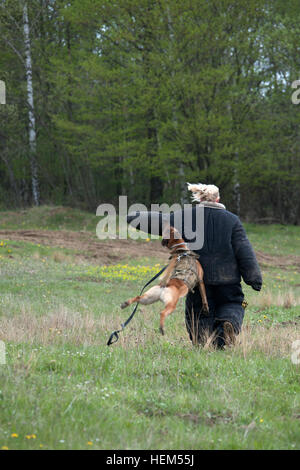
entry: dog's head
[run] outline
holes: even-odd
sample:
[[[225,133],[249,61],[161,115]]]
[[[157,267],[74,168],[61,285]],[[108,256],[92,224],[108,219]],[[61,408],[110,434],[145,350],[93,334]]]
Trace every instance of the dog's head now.
[[[172,246],[179,243],[183,242],[183,240],[178,230],[175,228],[171,226],[168,225],[164,227],[162,235],[162,243],[161,241],[162,246],[172,249]]]

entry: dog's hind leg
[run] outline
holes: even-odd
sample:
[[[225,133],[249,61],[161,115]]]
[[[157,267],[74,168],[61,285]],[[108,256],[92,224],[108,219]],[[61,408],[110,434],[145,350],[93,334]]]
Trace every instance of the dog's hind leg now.
[[[162,288],[159,286],[154,286],[151,288],[144,294],[143,295],[134,297],[126,301],[121,304],[121,308],[123,309],[135,302],[145,305],[151,304],[161,299],[160,298]]]
[[[198,283],[201,297],[202,303],[202,312],[206,314],[210,313],[209,312],[209,308],[206,293],[205,285],[203,279],[204,276],[203,269],[199,262],[197,263],[198,277]]]
[[[161,299],[165,306],[164,310],[160,314],[160,331],[163,336],[164,334],[164,324],[166,317],[172,313],[175,309],[178,301],[180,297],[184,296],[187,292],[188,288],[184,284],[179,281],[179,285],[177,280],[172,280],[168,283],[168,287],[162,291]],[[177,286],[173,284],[178,284],[178,288]]]
[[[209,311],[209,308],[207,299],[205,286],[203,280],[201,281],[199,281],[199,288],[201,296],[202,302],[202,312],[208,315]]]
[[[177,300],[176,302],[171,302],[165,306],[164,310],[160,313],[160,331],[163,336],[164,334],[164,324],[166,317],[172,313],[175,309],[177,304]]]
[[[186,284],[181,280],[176,279],[172,278],[168,283],[166,288],[161,291],[161,295],[160,299],[164,304],[165,308],[160,315],[160,331],[163,336],[164,334],[164,324],[166,317],[172,313],[175,309],[177,305],[178,300],[183,297],[188,293],[188,288]]]

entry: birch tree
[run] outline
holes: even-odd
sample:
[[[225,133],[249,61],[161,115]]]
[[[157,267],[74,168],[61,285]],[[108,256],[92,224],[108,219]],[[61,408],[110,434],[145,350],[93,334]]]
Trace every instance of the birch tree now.
[[[32,65],[31,50],[30,33],[27,1],[24,1],[23,10],[23,29],[24,33],[25,55],[25,67],[27,86],[28,121],[29,143],[29,148],[31,168],[32,191],[34,204],[39,206],[40,200],[38,178],[38,168],[36,154],[36,126],[34,102],[34,98],[32,74]]]
[[[33,83],[32,60],[28,4],[27,0],[17,0],[9,1],[3,0],[0,2],[1,22],[1,42],[7,50],[14,54],[18,59],[23,77],[25,74],[26,86],[26,102],[28,110],[26,127],[28,131],[28,152],[30,163],[30,173],[32,194],[32,198],[35,205],[39,205],[40,199],[39,191],[37,158],[36,151],[37,145],[36,124],[34,100]],[[9,82],[9,91],[11,86]]]

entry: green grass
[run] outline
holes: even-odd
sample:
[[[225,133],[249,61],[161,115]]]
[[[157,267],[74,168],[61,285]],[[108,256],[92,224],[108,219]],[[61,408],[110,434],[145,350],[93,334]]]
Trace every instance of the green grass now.
[[[59,206],[41,206],[17,211],[4,211],[0,212],[0,230],[31,230],[35,229],[48,230],[72,230],[77,231],[81,230],[86,231],[91,231],[95,232],[95,228],[100,219],[94,214],[77,209],[73,209]]]
[[[268,225],[248,224],[244,224],[249,238],[257,250],[263,251],[269,254],[276,255],[300,255],[300,226],[289,226],[276,224]]]
[[[120,336],[119,342],[109,348],[105,345],[109,335],[129,316],[131,310],[120,311],[120,303],[138,292],[150,275],[159,269],[159,259],[139,258],[126,260],[113,267],[104,267],[76,261],[75,251],[19,241],[0,240],[0,321],[0,338],[6,343],[6,365],[0,365],[0,448],[19,449],[300,449],[300,395],[299,366],[291,362],[291,342],[300,338],[300,324],[296,323],[300,314],[299,297],[300,272],[298,266],[281,268],[263,266],[266,283],[262,292],[258,294],[244,285],[249,306],[246,311],[244,331],[239,344],[230,350],[219,351],[194,347],[188,339],[184,322],[184,303],[182,299],[176,311],[166,322],[166,334],[163,338],[158,332],[160,304],[139,308],[134,319]],[[273,243],[280,238],[279,229],[266,226],[267,236],[262,227],[250,226],[249,235],[256,249],[273,254]],[[297,249],[296,239],[300,227],[286,227],[279,253],[290,254],[293,247]],[[68,210],[72,223],[57,221],[63,228],[80,229],[82,219],[92,231],[92,216],[83,213],[76,226],[77,211]],[[286,293],[289,288],[297,301],[289,308],[284,308],[277,299],[278,292]],[[46,227],[56,230],[60,227],[48,219]],[[271,304],[263,302],[267,293],[271,293]],[[50,216],[46,207],[45,220]]]
[[[40,348],[27,345],[10,345],[8,349],[11,365],[7,365],[3,381],[1,442],[10,448],[27,449],[36,449],[42,444],[44,448],[85,449],[92,442],[93,448],[176,449],[260,449],[299,448],[299,378],[297,369],[291,362],[280,358],[267,359],[261,354],[253,354],[246,360],[229,352],[206,352],[157,338],[151,345],[148,341],[144,346],[128,350],[121,347],[109,349],[102,345],[75,347],[69,343]],[[26,439],[26,435],[36,435],[36,439]],[[15,432],[19,434],[18,438],[9,437]]]

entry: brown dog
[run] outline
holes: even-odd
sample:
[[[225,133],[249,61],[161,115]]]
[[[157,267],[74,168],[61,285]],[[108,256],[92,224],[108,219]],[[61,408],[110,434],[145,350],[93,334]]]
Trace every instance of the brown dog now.
[[[164,335],[164,326],[165,318],[175,310],[178,300],[182,297],[186,296],[189,291],[193,291],[194,287],[198,287],[201,295],[203,308],[202,309],[203,313],[208,314],[209,310],[203,278],[203,271],[202,267],[197,259],[197,255],[189,249],[177,230],[173,227],[166,227],[163,232],[162,245],[167,247],[171,251],[170,262],[168,266],[162,275],[160,284],[151,288],[144,294],[130,299],[123,303],[120,308],[125,308],[133,303],[137,302],[146,305],[151,304],[159,300],[164,303],[164,308],[160,315],[160,332]]]

